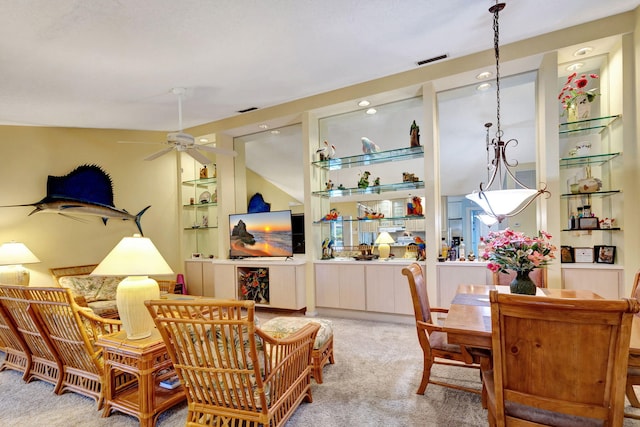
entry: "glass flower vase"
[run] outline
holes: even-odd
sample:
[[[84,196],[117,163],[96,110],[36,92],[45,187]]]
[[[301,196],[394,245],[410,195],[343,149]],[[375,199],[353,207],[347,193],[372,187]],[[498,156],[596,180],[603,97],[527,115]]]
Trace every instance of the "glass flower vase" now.
[[[517,271],[516,277],[511,281],[510,286],[510,291],[512,294],[535,295],[537,289],[535,284],[529,276],[530,270],[524,271]]]

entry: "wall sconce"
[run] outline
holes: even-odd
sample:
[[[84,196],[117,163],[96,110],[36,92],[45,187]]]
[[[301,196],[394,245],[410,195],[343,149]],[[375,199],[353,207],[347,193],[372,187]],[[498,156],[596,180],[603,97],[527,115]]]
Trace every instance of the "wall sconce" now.
[[[380,259],[385,259],[389,258],[390,252],[390,246],[388,245],[395,243],[393,239],[388,232],[381,232],[378,236],[375,242],[378,246],[379,256]]]
[[[7,284],[25,286],[29,286],[30,276],[29,271],[22,266],[22,264],[39,263],[40,261],[23,243],[12,241],[0,245],[0,266],[4,266],[0,270],[0,283]]]
[[[149,239],[136,234],[132,237],[124,237],[94,270],[90,275],[97,276],[128,276],[117,286],[116,300],[119,316],[123,324],[128,339],[135,340],[149,337],[154,326],[154,322],[144,305],[144,301],[161,298],[158,283],[147,275],[166,275],[174,273],[157,249]]]

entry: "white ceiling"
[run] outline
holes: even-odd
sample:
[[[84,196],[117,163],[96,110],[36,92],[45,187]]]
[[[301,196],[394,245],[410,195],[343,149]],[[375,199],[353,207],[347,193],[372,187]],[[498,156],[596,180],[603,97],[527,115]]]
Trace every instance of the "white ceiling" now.
[[[238,110],[250,107],[263,108],[415,68],[417,61],[447,53],[450,59],[492,48],[491,14],[487,10],[495,1],[485,0],[271,0],[267,1],[251,0],[0,0],[0,55],[2,62],[0,85],[0,124],[177,131],[177,102],[170,89],[176,87],[188,88],[183,114],[185,128],[236,115]],[[501,14],[501,44],[507,43],[633,9],[640,4],[639,0],[585,0],[537,1],[512,0]]]

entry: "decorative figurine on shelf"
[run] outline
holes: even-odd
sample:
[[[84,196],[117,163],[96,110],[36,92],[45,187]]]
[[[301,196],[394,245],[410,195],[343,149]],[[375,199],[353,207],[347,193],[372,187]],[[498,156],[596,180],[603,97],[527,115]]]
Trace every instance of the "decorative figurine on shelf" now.
[[[384,214],[376,212],[374,212],[369,209],[365,207],[364,210],[365,212],[363,216],[358,217],[359,220],[368,219],[380,219],[384,218]]]
[[[358,182],[358,188],[367,188],[369,185],[369,181],[368,179],[370,175],[370,171],[366,171],[362,173],[361,177]]]
[[[316,152],[318,154],[320,162],[321,161],[323,161],[332,159],[335,155],[336,149],[334,145],[329,145],[329,144],[325,139],[324,143],[324,147],[318,149]]]
[[[336,208],[332,208],[329,213],[324,216],[321,220],[322,221],[327,221],[336,220],[339,216],[340,215]]]
[[[334,186],[333,182],[331,180],[327,180],[329,181],[325,183],[325,190],[328,191],[332,190]]]
[[[339,190],[346,190],[346,186],[345,188],[343,184],[339,184],[337,188]]]
[[[414,240],[418,247],[417,256],[416,260],[418,261],[422,261],[426,259],[426,244],[424,240],[418,236],[415,236]]]
[[[202,218],[202,227],[208,227],[208,217],[207,215],[203,215]]]
[[[333,257],[333,240],[329,239],[330,238],[325,238],[322,244],[322,258],[323,260],[332,259]]]
[[[411,243],[406,246],[404,255],[403,256],[404,259],[418,259],[418,245],[415,243]]]
[[[403,182],[418,182],[420,181],[419,177],[416,177],[414,173],[403,172],[402,174],[403,176]]]
[[[422,202],[420,197],[415,196],[411,199],[413,200],[407,204],[407,215],[410,216],[423,216],[423,211]]]
[[[380,177],[376,177],[376,179],[374,181],[373,185],[376,186],[380,186]]]
[[[214,162],[213,167],[212,179],[213,178],[217,178],[217,166]]]
[[[420,140],[419,127],[414,120],[410,128],[410,147],[419,147],[420,145]]]
[[[206,165],[205,165],[200,169],[199,174],[200,179],[204,179],[208,178],[208,170]]]
[[[362,149],[363,153],[368,154],[369,154],[381,151],[380,147],[375,143],[368,138],[366,137],[362,137],[361,139],[362,145]]]

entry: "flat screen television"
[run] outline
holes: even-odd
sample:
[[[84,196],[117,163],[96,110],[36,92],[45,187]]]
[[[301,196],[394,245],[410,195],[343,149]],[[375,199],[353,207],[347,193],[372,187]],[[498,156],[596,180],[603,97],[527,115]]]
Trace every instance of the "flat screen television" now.
[[[254,213],[234,214],[229,214],[230,238],[230,258],[234,259],[250,257],[293,257],[292,215],[290,210]]]

